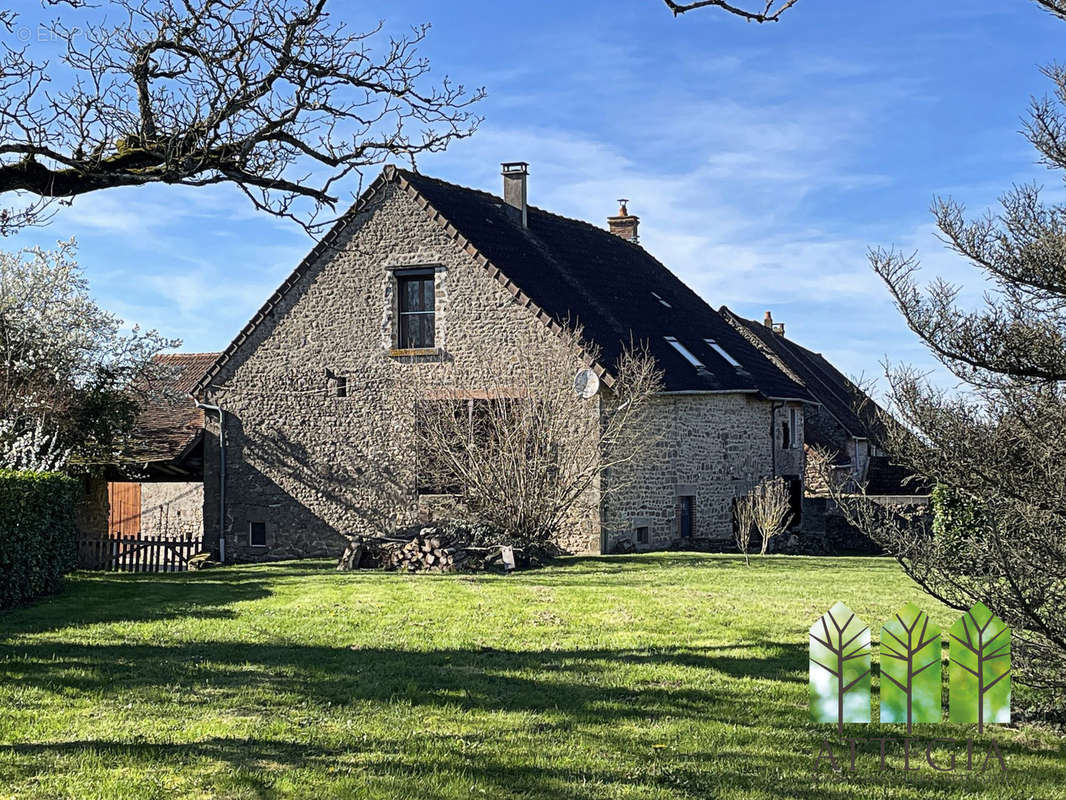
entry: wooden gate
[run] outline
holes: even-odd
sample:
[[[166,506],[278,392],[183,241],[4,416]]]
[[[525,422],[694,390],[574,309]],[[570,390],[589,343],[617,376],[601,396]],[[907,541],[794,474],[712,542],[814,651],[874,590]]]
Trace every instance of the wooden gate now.
[[[203,550],[203,536],[174,539],[141,536],[138,532],[130,536],[97,539],[80,539],[78,543],[78,564],[81,569],[132,572],[170,572],[185,571],[189,569],[189,559]]]

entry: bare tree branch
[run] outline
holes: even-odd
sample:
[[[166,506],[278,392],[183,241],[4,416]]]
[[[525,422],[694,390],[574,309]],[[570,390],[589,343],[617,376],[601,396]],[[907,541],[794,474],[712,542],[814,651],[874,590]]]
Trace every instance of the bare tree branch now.
[[[435,86],[428,85],[429,62],[417,53],[430,27],[416,26],[407,36],[384,38],[381,24],[368,31],[353,31],[327,14],[326,0],[116,0],[108,10],[121,9],[122,17],[116,22],[83,8],[86,24],[55,20],[46,29],[64,50],[55,65],[37,61],[9,35],[0,39],[0,195],[23,193],[48,202],[109,188],[157,183],[194,186],[229,183],[238,186],[258,208],[318,228],[332,221],[319,216],[337,206],[340,183],[364,168],[396,158],[413,164],[419,154],[439,151],[476,130],[479,120],[469,108],[484,95],[443,79]],[[9,230],[36,217],[32,211],[10,211],[2,221]],[[15,17],[0,15],[0,31],[13,32]]]
[[[725,0],[699,0],[695,2],[679,3],[674,0],[664,0],[668,8],[677,16],[698,9],[711,7],[718,8],[749,21],[760,23],[778,21],[783,13],[795,5],[799,0],[766,0],[761,10],[749,10],[733,5]]]

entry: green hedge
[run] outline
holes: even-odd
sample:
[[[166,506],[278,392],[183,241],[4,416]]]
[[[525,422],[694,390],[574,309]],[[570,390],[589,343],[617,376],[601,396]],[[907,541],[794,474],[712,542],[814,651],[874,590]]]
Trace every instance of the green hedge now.
[[[80,487],[77,481],[58,473],[41,473],[0,470],[0,609],[20,604],[59,589],[64,574],[75,567],[77,555],[74,515]]]

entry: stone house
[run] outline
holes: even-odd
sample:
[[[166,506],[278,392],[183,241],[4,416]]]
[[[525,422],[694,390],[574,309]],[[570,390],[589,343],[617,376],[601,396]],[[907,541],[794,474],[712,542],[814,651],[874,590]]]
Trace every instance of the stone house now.
[[[504,164],[502,197],[387,166],[348,213],[320,241],[190,390],[202,417],[203,521],[206,537],[228,562],[339,554],[345,534],[366,529],[369,516],[399,525],[433,507],[433,498],[420,496],[410,438],[411,419],[395,401],[395,388],[414,382],[427,365],[446,364],[457,384],[474,386],[491,366],[541,357],[594,373],[603,389],[587,400],[594,415],[613,381],[610,367],[631,341],[645,345],[664,372],[664,390],[653,403],[658,443],[631,475],[625,491],[594,502],[595,511],[575,522],[562,545],[572,552],[609,551],[626,542],[641,550],[700,540],[727,541],[732,537],[732,499],[767,475],[785,476],[792,484],[797,511],[802,489],[805,417],[819,404],[806,387],[638,244],[638,219],[623,206],[604,229],[528,205],[528,165]],[[574,349],[569,333],[577,324],[599,355]]]
[[[906,471],[891,463],[884,451],[886,413],[870,395],[834,367],[822,354],[814,352],[786,337],[784,325],[773,321],[771,312],[767,311],[762,322],[746,319],[723,306],[719,312],[785,374],[805,388],[818,404],[806,406],[803,441],[805,449],[820,447],[830,454],[837,474],[863,486],[867,494],[879,496],[911,496],[928,494],[927,487],[908,481]],[[810,488],[818,479],[808,474],[804,482]]]
[[[723,305],[719,313],[781,370],[807,390],[818,404],[806,406],[803,437],[805,453],[818,447],[829,454],[834,482],[839,486],[861,486],[864,492],[876,501],[894,508],[920,506],[927,502],[930,487],[912,479],[905,468],[892,463],[884,451],[886,413],[870,396],[833,366],[822,354],[814,352],[786,337],[784,324],[774,322],[771,312],[767,311],[762,322],[744,318]],[[791,552],[853,554],[881,553],[879,546],[849,524],[828,493],[825,478],[813,465],[816,459],[807,459],[809,469],[804,476],[804,494],[799,534],[779,544]]]

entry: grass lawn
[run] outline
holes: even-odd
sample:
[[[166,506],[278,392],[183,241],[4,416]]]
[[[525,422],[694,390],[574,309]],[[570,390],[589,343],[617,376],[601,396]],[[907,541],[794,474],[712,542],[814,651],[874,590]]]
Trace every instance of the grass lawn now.
[[[978,738],[978,764],[991,738],[1000,744],[1009,771],[967,772],[964,745],[956,773],[937,773],[924,761],[924,742],[938,736],[965,740],[971,729],[947,724],[915,726],[922,750],[905,774],[900,746],[889,745],[888,770],[882,771],[877,743],[858,753],[855,774],[841,778],[816,770],[812,751],[835,730],[807,722],[806,629],[836,599],[846,603],[877,630],[890,613],[910,599],[922,605],[945,630],[955,615],[930,601],[887,559],[756,558],[749,569],[736,557],[670,553],[642,556],[570,559],[556,567],[513,576],[420,576],[335,572],[324,562],[286,563],[171,575],[76,574],[62,595],[0,616],[0,798],[419,798],[949,798],[1066,798],[1066,741],[1036,727],[998,727]],[[900,737],[902,726],[852,725],[848,735]]]

